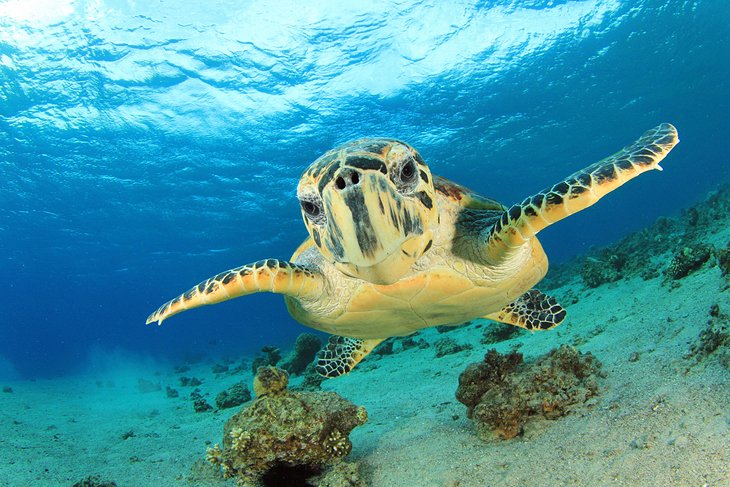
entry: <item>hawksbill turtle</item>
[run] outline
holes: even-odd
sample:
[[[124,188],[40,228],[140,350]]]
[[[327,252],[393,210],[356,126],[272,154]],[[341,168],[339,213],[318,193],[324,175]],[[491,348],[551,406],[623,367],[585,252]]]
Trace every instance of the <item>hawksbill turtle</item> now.
[[[354,140],[326,152],[308,167],[299,180],[297,196],[309,236],[296,250],[289,261],[268,259],[228,270],[206,280],[163,305],[148,317],[147,323],[159,323],[182,311],[258,292],[283,293],[289,313],[302,324],[333,335],[317,356],[316,371],[327,378],[349,373],[375,346],[388,337],[409,335],[422,328],[456,324],[482,317],[532,330],[547,330],[559,324],[567,314],[554,298],[532,288],[547,274],[548,259],[535,235],[544,228],[590,206],[631,179],[651,169],[661,169],[659,163],[678,142],[677,130],[671,124],[661,124],[624,149],[509,207],[441,177],[434,176],[420,154],[408,144],[395,139],[369,138]]]

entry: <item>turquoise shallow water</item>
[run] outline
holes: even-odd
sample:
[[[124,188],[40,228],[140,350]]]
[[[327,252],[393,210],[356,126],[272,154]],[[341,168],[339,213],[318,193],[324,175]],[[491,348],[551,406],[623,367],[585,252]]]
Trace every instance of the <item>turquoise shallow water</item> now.
[[[664,171],[630,185],[592,209],[546,231],[542,240],[554,262],[615,239],[694,202],[728,176],[723,140],[728,138],[730,60],[726,51],[730,10],[725,2],[617,1],[451,2],[374,2],[364,6],[343,6],[336,2],[262,4],[253,2],[158,2],[148,5],[123,2],[44,1],[8,1],[0,5],[0,263],[2,307],[0,354],[5,375],[54,376],[82,369],[90,352],[113,349],[173,358],[188,352],[254,351],[266,343],[287,344],[303,329],[290,319],[277,296],[257,296],[182,316],[167,328],[143,327],[144,317],[158,305],[208,275],[265,257],[286,258],[306,235],[293,193],[300,173],[316,157],[338,143],[360,136],[389,136],[404,139],[419,149],[434,171],[506,203],[517,201],[623,146],[652,126],[668,120],[678,126],[682,142]]]

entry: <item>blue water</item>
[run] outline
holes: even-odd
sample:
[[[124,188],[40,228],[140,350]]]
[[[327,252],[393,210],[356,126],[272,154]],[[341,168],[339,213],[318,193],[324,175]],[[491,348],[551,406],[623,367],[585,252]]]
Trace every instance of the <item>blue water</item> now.
[[[290,319],[279,296],[259,295],[180,315],[161,327],[143,325],[147,315],[163,302],[218,271],[267,257],[287,259],[306,234],[294,195],[299,175],[316,157],[336,144],[361,135],[403,138],[421,151],[433,171],[510,204],[615,151],[661,121],[677,125],[682,142],[663,165],[666,171],[643,176],[588,210],[544,231],[541,238],[553,263],[616,239],[695,202],[730,175],[726,152],[730,106],[730,4],[724,0],[414,2],[257,2],[20,0],[0,3],[0,348],[0,371],[30,377],[52,376],[82,370],[91,351],[115,350],[174,358],[186,353],[247,352],[267,343],[286,345],[304,328]]]

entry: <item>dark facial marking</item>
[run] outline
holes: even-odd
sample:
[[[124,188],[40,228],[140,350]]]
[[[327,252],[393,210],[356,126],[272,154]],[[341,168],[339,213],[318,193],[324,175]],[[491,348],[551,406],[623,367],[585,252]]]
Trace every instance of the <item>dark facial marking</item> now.
[[[431,240],[430,239],[423,251],[423,253],[425,253],[431,248],[433,241]]]
[[[420,218],[416,217],[414,218],[407,209],[403,213],[403,234],[407,236],[414,234],[419,235],[423,233],[423,230]]]
[[[413,155],[415,160],[419,166],[426,166],[425,162],[419,153],[415,152]]]
[[[327,247],[336,259],[341,259],[344,255],[344,249],[341,243],[342,237],[342,233],[338,225],[333,221],[335,220],[330,220],[328,227],[329,232],[329,237],[326,242]]]
[[[318,247],[321,247],[321,238],[318,230],[317,229],[313,229],[312,232],[312,236],[315,243]]]
[[[396,228],[400,228],[397,216],[393,208],[391,206],[390,211],[390,216],[391,222]]]
[[[339,169],[341,165],[333,163],[329,167],[325,173],[322,176],[318,184],[318,190],[321,195],[324,188],[331,180]]]
[[[429,183],[429,179],[425,171],[421,170],[420,171],[420,175],[422,180],[427,184]]]
[[[362,156],[349,156],[346,161],[346,165],[360,169],[367,170],[377,170],[384,174],[387,174],[387,169],[384,163],[379,159]]]
[[[433,205],[433,203],[431,197],[424,191],[420,191],[415,195],[428,210],[432,209]]]
[[[367,208],[365,204],[364,196],[361,191],[348,191],[343,196],[344,201],[350,210],[355,228],[358,245],[363,255],[368,256],[372,256],[375,252],[378,242],[374,232]]]

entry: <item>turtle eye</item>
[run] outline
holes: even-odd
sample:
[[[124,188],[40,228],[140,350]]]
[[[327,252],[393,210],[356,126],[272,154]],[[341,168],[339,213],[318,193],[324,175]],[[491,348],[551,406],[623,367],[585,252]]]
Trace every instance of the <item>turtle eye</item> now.
[[[392,179],[399,191],[404,194],[410,194],[415,191],[418,185],[418,174],[416,164],[412,157],[409,157],[402,162],[399,169],[396,174]]]
[[[315,217],[319,215],[320,213],[320,208],[312,202],[310,201],[302,201],[301,203],[302,209],[303,207],[304,212],[310,216]]]
[[[401,181],[405,183],[409,183],[413,181],[416,175],[416,169],[414,161],[410,158],[401,168],[400,173],[400,177]]]
[[[325,216],[321,206],[321,201],[314,201],[308,198],[306,199],[301,199],[300,202],[301,207],[307,218],[316,224],[322,224],[325,220]]]

